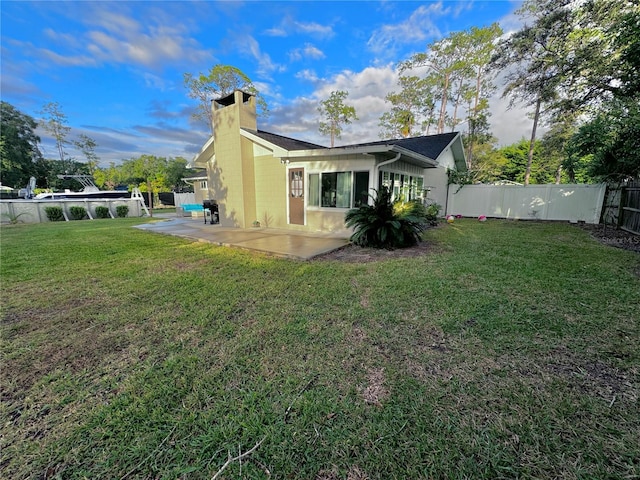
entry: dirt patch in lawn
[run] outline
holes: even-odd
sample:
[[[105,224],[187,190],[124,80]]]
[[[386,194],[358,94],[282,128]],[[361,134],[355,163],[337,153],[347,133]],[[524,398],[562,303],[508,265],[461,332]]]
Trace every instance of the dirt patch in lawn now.
[[[352,244],[347,245],[337,250],[318,256],[314,260],[326,261],[327,260],[335,260],[347,263],[365,263],[374,262],[392,259],[411,258],[427,255],[434,252],[436,248],[433,244],[425,242],[421,242],[417,245],[412,247],[395,249],[391,250],[362,247]]]
[[[623,249],[640,253],[640,236],[623,230],[616,229],[611,226],[588,224],[583,224],[579,226],[590,233],[592,237],[604,244]]]

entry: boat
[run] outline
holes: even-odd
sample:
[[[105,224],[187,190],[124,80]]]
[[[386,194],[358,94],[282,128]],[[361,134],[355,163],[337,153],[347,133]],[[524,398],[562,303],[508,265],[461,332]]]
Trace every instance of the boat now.
[[[77,181],[83,186],[83,190],[78,192],[74,192],[67,189],[63,192],[46,192],[35,195],[34,199],[39,200],[74,199],[110,199],[131,198],[131,193],[126,190],[100,190],[95,184],[91,175],[58,175],[58,178],[67,180],[72,179]]]

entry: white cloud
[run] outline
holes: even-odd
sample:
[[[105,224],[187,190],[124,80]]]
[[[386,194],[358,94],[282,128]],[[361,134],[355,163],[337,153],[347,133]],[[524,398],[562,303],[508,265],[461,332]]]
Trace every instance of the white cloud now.
[[[343,90],[349,93],[345,103],[355,107],[358,120],[344,127],[342,137],[336,141],[336,145],[347,145],[379,140],[379,117],[391,107],[384,99],[389,92],[397,90],[398,73],[391,64],[381,67],[369,67],[357,72],[345,70],[328,79],[320,79],[313,70],[301,70],[295,77],[317,86],[311,95],[296,98],[291,101],[272,110],[267,129],[285,135],[323,145],[328,145],[328,139],[318,133],[319,116],[317,109],[320,101],[327,99],[333,91]],[[531,109],[525,105],[517,104],[512,108],[508,108],[508,99],[501,98],[502,89],[500,85],[498,90],[490,99],[490,110],[492,114],[489,119],[493,133],[498,139],[500,145],[508,145],[530,136],[532,121],[529,114]],[[541,136],[545,129],[542,125],[539,130]]]
[[[291,62],[300,61],[306,59],[312,59],[316,60],[325,58],[326,56],[322,51],[310,43],[306,43],[303,48],[299,48],[289,51],[289,58]]]
[[[300,71],[295,74],[295,78],[306,81],[312,83],[316,83],[320,80],[315,71],[311,69],[305,69]]]
[[[233,43],[241,53],[255,59],[258,65],[257,70],[258,74],[267,77],[274,72],[282,72],[286,70],[285,66],[273,62],[269,54],[262,51],[259,44],[255,38],[248,34],[238,34]]]
[[[316,36],[323,38],[327,38],[333,36],[334,32],[332,26],[321,25],[315,22],[300,22],[294,21],[293,24],[295,28],[298,32],[304,33]]]
[[[186,62],[199,63],[213,58],[211,51],[202,47],[193,39],[187,26],[167,16],[151,14],[150,9],[146,14],[144,23],[135,20],[127,11],[127,3],[106,4],[96,3],[79,4],[82,8],[74,10],[79,20],[86,26],[87,30],[76,32],[57,31],[51,28],[44,29],[43,34],[50,40],[45,48],[37,48],[34,55],[60,66],[96,66],[106,63],[120,63],[151,68],[157,68],[169,63]]]
[[[316,22],[304,22],[293,19],[291,16],[286,16],[279,25],[266,30],[264,33],[270,36],[286,37],[294,33],[308,35],[318,38],[329,38],[333,37],[335,33],[332,26],[326,25],[322,25]]]
[[[324,145],[328,144],[328,139],[318,133],[319,115],[317,109],[319,102],[328,98],[332,91],[344,90],[349,93],[345,103],[354,106],[359,120],[343,127],[342,139],[337,139],[336,145],[345,145],[379,140],[379,117],[389,107],[385,103],[384,98],[388,92],[396,88],[397,76],[391,65],[381,67],[369,67],[359,72],[345,70],[329,79],[319,80],[312,70],[302,70],[296,76],[320,85],[310,96],[298,97],[288,104],[273,111],[269,121],[272,130],[277,133]]]
[[[269,36],[278,37],[285,37],[287,36],[287,32],[284,28],[280,27],[274,27],[270,29],[267,29],[264,33]]]
[[[384,58],[391,58],[395,56],[396,52],[401,45],[408,44],[415,44],[421,42],[425,42],[431,38],[437,38],[443,36],[433,19],[449,14],[451,10],[450,7],[443,7],[443,2],[438,2],[419,6],[407,19],[400,23],[384,25],[380,28],[374,31],[367,43],[367,45],[371,51]]]
[[[196,63],[211,58],[211,53],[198,47],[190,38],[180,36],[178,32],[165,28],[150,28],[147,32],[139,31],[132,31],[108,32],[97,30],[87,32],[86,36],[89,41],[86,49],[104,62],[131,63],[152,68],[158,67],[167,62],[177,62],[188,61]]]

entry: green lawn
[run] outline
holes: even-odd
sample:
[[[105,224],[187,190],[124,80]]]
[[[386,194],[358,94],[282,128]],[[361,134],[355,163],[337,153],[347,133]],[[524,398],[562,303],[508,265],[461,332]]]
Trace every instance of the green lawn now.
[[[131,227],[144,220],[112,219],[1,227],[2,318],[2,384],[0,472],[1,478],[122,478],[210,479],[233,457],[259,444],[251,454],[230,464],[219,478],[383,479],[394,478],[640,478],[640,255],[600,245],[578,227],[562,224],[464,220],[428,231],[424,238],[435,247],[425,256],[360,264],[325,261],[297,262],[140,231]]]

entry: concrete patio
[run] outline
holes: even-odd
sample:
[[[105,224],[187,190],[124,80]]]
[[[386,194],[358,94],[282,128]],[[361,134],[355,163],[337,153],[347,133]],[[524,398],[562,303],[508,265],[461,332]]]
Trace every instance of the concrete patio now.
[[[217,225],[205,224],[202,218],[178,217],[173,214],[161,214],[153,216],[157,221],[139,225],[134,228],[157,233],[177,236],[218,245],[256,251],[281,257],[307,260],[342,247],[350,243],[346,237],[327,234],[314,234],[267,228],[257,228],[245,229],[224,227]]]

